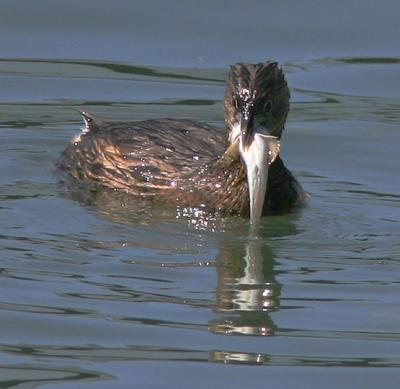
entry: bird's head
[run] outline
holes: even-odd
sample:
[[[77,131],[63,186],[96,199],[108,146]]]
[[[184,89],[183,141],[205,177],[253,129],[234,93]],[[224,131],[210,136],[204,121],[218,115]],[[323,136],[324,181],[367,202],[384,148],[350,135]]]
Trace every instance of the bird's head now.
[[[269,62],[254,64],[247,64],[239,63],[231,66],[224,100],[225,114],[225,120],[230,144],[236,146],[247,174],[250,202],[250,218],[253,229],[258,226],[262,213],[267,185],[268,173],[268,167],[275,160],[279,153],[280,139],[289,109],[289,90],[282,71],[276,62]]]

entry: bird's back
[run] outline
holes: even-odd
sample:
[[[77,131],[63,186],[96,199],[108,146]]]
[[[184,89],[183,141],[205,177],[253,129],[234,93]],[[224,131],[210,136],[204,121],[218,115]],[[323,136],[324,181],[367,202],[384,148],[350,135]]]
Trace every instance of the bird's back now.
[[[123,189],[133,194],[140,195],[155,195],[163,191],[169,191],[186,183],[195,170],[216,159],[223,154],[226,147],[226,141],[222,130],[206,124],[188,120],[161,119],[127,123],[117,123],[109,124],[102,122],[91,116],[92,120],[86,120],[86,128],[65,150],[58,161],[57,166],[79,181],[95,183],[118,189]]]

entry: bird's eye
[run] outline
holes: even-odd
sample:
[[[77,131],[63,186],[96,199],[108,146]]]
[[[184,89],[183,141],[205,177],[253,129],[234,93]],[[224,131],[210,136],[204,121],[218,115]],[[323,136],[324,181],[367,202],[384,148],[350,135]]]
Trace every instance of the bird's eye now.
[[[269,100],[265,103],[264,110],[266,112],[270,112],[272,108],[272,102],[273,101]]]

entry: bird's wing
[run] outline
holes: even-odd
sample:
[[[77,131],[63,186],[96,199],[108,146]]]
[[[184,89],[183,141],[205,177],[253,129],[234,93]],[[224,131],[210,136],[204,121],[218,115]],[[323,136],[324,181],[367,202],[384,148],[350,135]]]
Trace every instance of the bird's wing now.
[[[193,171],[222,155],[225,147],[224,132],[214,127],[201,123],[186,120],[160,119],[129,123],[118,123],[97,127],[94,131],[90,129],[81,135],[78,141],[65,150],[63,160],[66,170],[70,171],[77,178],[90,179],[115,188],[126,189],[132,192],[143,195],[147,193],[154,194],[154,190],[163,190],[172,188],[179,185],[179,180],[188,178]]]

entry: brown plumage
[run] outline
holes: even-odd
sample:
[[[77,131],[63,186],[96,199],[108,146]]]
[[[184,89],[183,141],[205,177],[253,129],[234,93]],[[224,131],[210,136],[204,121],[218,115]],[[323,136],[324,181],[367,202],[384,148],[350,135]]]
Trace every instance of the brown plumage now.
[[[226,131],[196,121],[168,119],[123,123],[107,123],[86,112],[82,112],[86,127],[64,151],[57,163],[57,167],[79,182],[98,185],[125,191],[135,196],[169,204],[204,209],[205,211],[247,215],[249,211],[249,193],[246,168],[242,160],[240,148],[242,135],[233,129],[236,123],[243,123],[245,117],[247,127],[246,142],[251,142],[258,127],[279,139],[281,135],[288,110],[289,93],[283,74],[274,61],[256,65],[238,64],[231,67],[224,102]],[[270,164],[263,208],[263,214],[287,212],[304,201],[304,192],[278,156]]]

